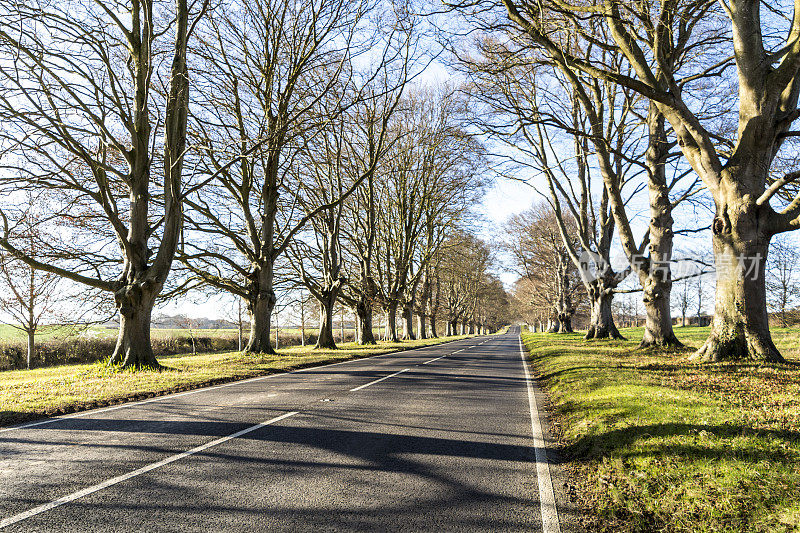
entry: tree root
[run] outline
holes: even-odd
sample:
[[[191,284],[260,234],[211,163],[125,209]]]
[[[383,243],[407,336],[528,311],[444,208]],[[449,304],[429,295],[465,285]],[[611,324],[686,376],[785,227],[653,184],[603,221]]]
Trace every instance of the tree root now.
[[[617,329],[615,326],[607,327],[601,327],[590,325],[584,340],[597,339],[627,340]]]
[[[649,348],[653,347],[664,348],[680,348],[685,346],[681,341],[680,342],[674,334],[660,338],[647,331],[646,332],[638,348]],[[648,340],[648,332],[650,337]]]
[[[249,355],[278,355],[278,352],[270,345],[265,349],[255,349],[247,347],[242,351]]]
[[[169,369],[159,363],[154,357],[152,362],[143,363],[136,361],[131,361],[129,357],[125,358],[115,354],[108,361],[108,366],[135,370],[138,371],[156,371],[160,372]]]
[[[363,346],[372,345],[377,345],[377,341],[374,339],[369,340],[363,341],[364,342],[359,341],[358,344]]]
[[[776,363],[785,363],[786,361],[770,339],[750,338],[742,335],[726,340],[720,339],[718,335],[712,333],[701,347],[689,357],[690,361],[709,363],[727,361],[752,361]]]

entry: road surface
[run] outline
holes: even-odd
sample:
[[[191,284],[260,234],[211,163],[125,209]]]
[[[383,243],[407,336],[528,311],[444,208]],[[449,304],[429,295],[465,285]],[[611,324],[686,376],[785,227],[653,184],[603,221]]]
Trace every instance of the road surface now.
[[[538,429],[537,397],[521,360],[518,327],[507,334],[472,338],[420,349],[259,378],[31,423],[20,427],[0,429],[0,528],[4,531],[395,531],[559,531],[554,492],[563,518],[558,481],[547,458],[546,433]]]

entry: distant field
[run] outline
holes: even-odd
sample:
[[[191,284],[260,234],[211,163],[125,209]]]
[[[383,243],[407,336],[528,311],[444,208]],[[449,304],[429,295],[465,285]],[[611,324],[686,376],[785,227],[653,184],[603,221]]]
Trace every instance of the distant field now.
[[[280,350],[276,356],[256,356],[232,352],[195,355],[180,355],[159,357],[159,362],[166,367],[166,371],[129,371],[113,369],[102,363],[66,365],[28,370],[16,370],[0,372],[0,426],[46,415],[58,414],[132,400],[200,386],[289,370],[447,342],[466,337],[457,336],[447,338],[431,339],[393,343],[381,342],[376,346],[362,346],[352,343],[341,344],[339,350],[315,350],[309,347],[296,346]]]
[[[116,336],[116,330],[99,327],[91,327],[85,330],[77,332],[73,328],[59,327],[41,327],[36,336],[37,341],[48,341],[54,339],[60,339],[81,336],[108,337],[112,337]],[[5,324],[0,324],[0,342],[13,342],[17,341],[24,342],[26,338],[26,334],[21,330]]]
[[[54,339],[79,338],[115,338],[118,331],[116,327],[91,326],[83,330],[76,331],[72,328],[62,327],[43,327],[36,335],[37,340],[46,341]],[[27,338],[24,332],[8,325],[0,325],[0,341],[23,341]],[[153,338],[178,337],[189,337],[189,331],[185,329],[163,329],[155,328],[150,331]],[[196,335],[214,336],[239,334],[236,329],[199,329],[194,331]]]
[[[676,335],[689,346],[682,351],[638,350],[643,328],[622,329],[627,341],[584,341],[579,334],[523,334],[534,367],[552,402],[556,431],[562,444],[561,454],[573,464],[575,485],[567,488],[586,510],[588,531],[629,532],[779,532],[800,531],[800,328],[773,329],[774,340],[791,365],[741,363],[693,364],[686,357],[705,340],[710,328],[676,327]]]
[[[37,340],[47,341],[53,339],[58,339],[80,337],[107,338],[115,338],[117,334],[117,327],[110,327],[92,326],[77,332],[72,328],[60,327],[43,327],[36,335]],[[181,328],[152,328],[151,333],[153,339],[171,337],[190,337],[189,329]],[[24,341],[26,337],[25,333],[11,326],[0,324],[0,342]],[[226,336],[238,335],[238,329],[192,329],[193,333],[197,336]],[[300,337],[301,332],[300,328],[280,328],[280,335]],[[345,328],[345,339],[352,339],[355,333],[354,328]],[[316,327],[307,327],[305,331],[306,335],[314,335],[318,332]],[[383,333],[383,328],[374,328],[373,333],[377,338]],[[334,336],[338,341],[340,337],[340,328],[334,328]],[[245,338],[250,331],[246,326],[244,332]]]

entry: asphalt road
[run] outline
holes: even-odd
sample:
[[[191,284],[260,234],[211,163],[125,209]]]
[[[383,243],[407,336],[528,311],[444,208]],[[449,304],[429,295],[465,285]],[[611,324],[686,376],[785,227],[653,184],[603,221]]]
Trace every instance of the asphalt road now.
[[[559,531],[552,496],[555,492],[562,532],[569,514],[559,492],[560,476],[547,448],[547,432],[537,435],[538,413],[530,408],[540,397],[527,380],[516,329],[505,335],[473,338],[431,347],[255,379],[122,405],[0,430],[0,527],[5,531],[482,531]]]

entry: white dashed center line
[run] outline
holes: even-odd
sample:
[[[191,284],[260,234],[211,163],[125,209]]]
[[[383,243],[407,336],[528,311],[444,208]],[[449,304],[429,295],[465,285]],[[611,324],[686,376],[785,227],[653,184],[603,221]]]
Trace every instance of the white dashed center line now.
[[[398,375],[405,372],[410,370],[410,368],[407,368],[394,373],[378,379],[363,385],[350,389],[350,392],[354,392],[360,390],[377,383]]]

